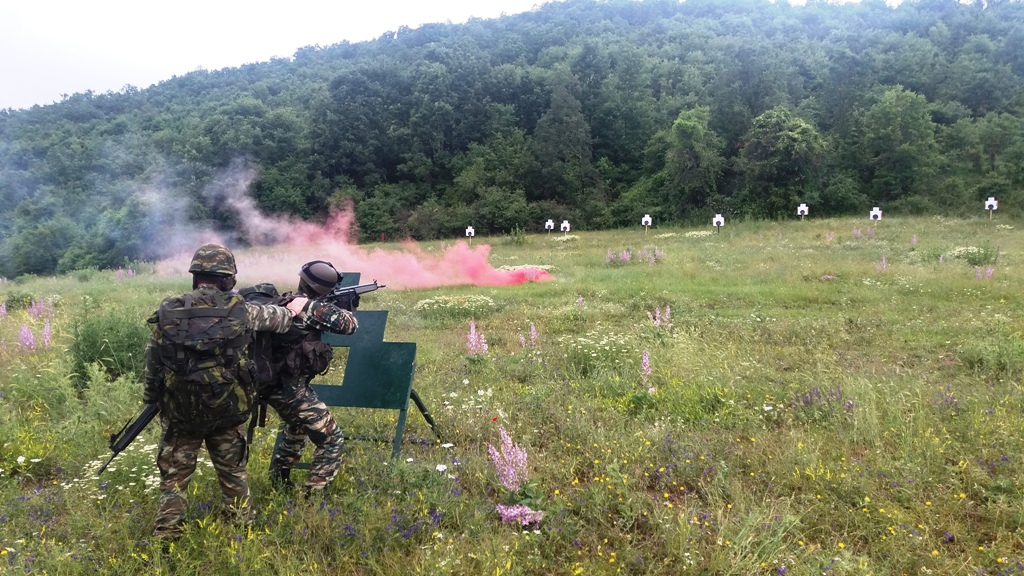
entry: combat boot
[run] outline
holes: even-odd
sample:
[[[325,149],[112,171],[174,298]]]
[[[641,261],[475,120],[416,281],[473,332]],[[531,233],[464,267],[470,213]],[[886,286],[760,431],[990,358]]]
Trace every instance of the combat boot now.
[[[165,543],[165,545],[181,538],[184,536],[184,529],[182,525],[178,524],[173,526],[161,526],[154,528],[152,535],[156,540]]]
[[[316,487],[306,485],[304,493],[305,500],[309,501],[314,500],[321,500],[325,497],[326,491],[326,487]]]
[[[290,478],[291,468],[274,468],[270,470],[269,477],[272,488],[279,491],[289,491],[295,488],[295,484]]]

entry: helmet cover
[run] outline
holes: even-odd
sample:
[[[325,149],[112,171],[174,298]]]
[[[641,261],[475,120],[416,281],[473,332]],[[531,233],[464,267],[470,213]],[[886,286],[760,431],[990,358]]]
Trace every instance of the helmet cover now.
[[[199,273],[234,276],[237,272],[234,255],[229,249],[222,245],[213,243],[208,243],[197,249],[192,259],[189,269],[189,273]]]

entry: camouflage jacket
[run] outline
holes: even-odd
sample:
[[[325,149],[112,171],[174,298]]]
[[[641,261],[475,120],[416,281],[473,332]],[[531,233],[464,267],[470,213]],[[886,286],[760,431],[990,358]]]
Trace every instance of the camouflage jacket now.
[[[353,313],[337,307],[330,303],[318,300],[311,300],[305,311],[293,321],[291,329],[284,333],[271,335],[271,350],[272,382],[279,383],[291,379],[307,382],[316,375],[326,371],[333,357],[333,349],[321,341],[322,332],[330,332],[340,334],[351,334],[357,329],[358,323]],[[286,293],[283,297],[301,296],[295,293]]]
[[[153,403],[161,401],[167,378],[170,371],[163,365],[157,352],[159,346],[158,315],[158,310],[146,321],[153,330],[145,352],[144,361],[144,378],[143,403]],[[255,331],[266,331],[278,333],[288,332],[292,327],[292,314],[288,309],[280,306],[253,304],[244,301],[247,315],[247,324],[249,329]],[[218,290],[211,287],[201,287],[191,293],[195,295],[208,295]]]
[[[311,300],[302,315],[297,318],[294,324],[306,329],[339,334],[352,334],[358,327],[358,323],[353,313],[338,307],[330,303],[319,300]],[[299,296],[299,294],[286,293],[285,296]]]

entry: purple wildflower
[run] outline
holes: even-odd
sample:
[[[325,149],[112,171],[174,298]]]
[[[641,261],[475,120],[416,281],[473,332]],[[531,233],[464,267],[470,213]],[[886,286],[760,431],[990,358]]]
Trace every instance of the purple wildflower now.
[[[628,248],[620,252],[619,259],[624,263],[632,261],[632,254]]]
[[[609,249],[607,253],[606,260],[606,264],[613,264],[617,261],[617,256],[615,252],[611,249]]]
[[[994,272],[994,268],[989,266],[986,270],[986,278],[990,280],[993,276]]]
[[[6,318],[7,314],[6,302],[2,303],[0,303],[0,319]]]
[[[982,279],[982,268],[980,267],[976,267],[976,279]]]
[[[868,228],[866,234],[868,238],[874,238],[874,229],[870,228]]]
[[[648,313],[648,317],[652,319],[653,324],[656,326],[662,326],[671,327],[671,307],[667,305],[663,312],[658,306],[653,313],[654,314]]]
[[[50,348],[52,336],[52,332],[50,320],[46,319],[43,330],[41,335],[43,348],[47,349]]]
[[[943,255],[940,254],[939,259],[939,264],[943,264],[944,260]]]
[[[530,328],[530,344],[535,345],[539,337],[538,332],[534,324],[531,321]]]
[[[36,343],[34,334],[26,324],[23,323],[19,331],[19,343],[23,350],[34,351]]]
[[[119,283],[123,283],[125,274],[123,269],[119,267],[116,272],[115,277],[116,275],[116,281]]]
[[[43,348],[50,348],[50,341],[53,337],[53,330],[50,329],[50,320],[48,317],[46,320],[46,324],[43,325]]]
[[[132,268],[128,267],[126,271],[126,277],[129,278],[133,278],[135,274],[135,272]]]
[[[883,254],[882,259],[880,264],[876,265],[877,271],[880,272],[887,270],[889,266],[887,262],[886,258]]]
[[[542,519],[545,514],[541,511],[535,511],[524,505],[502,505],[498,504],[496,509],[501,517],[503,523],[517,523],[523,526],[528,526],[532,524],[538,524]]]
[[[582,296],[583,295],[578,295],[578,297],[576,301],[576,308],[580,310],[582,310],[584,306],[584,300]]]
[[[647,380],[651,373],[651,369],[648,351],[645,349],[642,354],[641,373],[642,381],[646,386]]]
[[[476,330],[475,321],[471,320],[469,333],[467,335],[467,350],[472,355],[483,355],[487,353],[488,349],[485,336]]]
[[[527,476],[527,452],[512,441],[501,425],[499,431],[501,442],[500,452],[491,445],[488,445],[488,452],[494,465],[499,480],[504,487],[512,492],[518,492]]]
[[[862,237],[861,230],[860,228],[854,228],[853,233],[854,240],[855,239],[859,239]]]
[[[33,318],[39,318],[45,315],[49,315],[53,311],[44,300],[32,300],[27,310],[28,315]]]
[[[527,345],[526,339],[524,335],[520,333],[518,336],[522,347],[525,348]]]
[[[912,237],[911,241],[911,245],[914,246],[918,245],[917,244],[917,237],[915,233]]]

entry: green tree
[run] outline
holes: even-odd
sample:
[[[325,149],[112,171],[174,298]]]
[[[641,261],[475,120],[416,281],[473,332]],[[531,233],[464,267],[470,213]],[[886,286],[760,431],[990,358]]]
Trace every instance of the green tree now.
[[[515,228],[522,228],[526,226],[529,214],[525,192],[520,189],[514,190],[493,186],[484,188],[480,193],[479,198],[472,206],[472,223],[477,231],[491,233],[508,232]]]
[[[452,78],[443,64],[430,62],[420,64],[407,72],[411,78],[411,94],[405,100],[404,106],[409,109],[408,116],[394,128],[392,134],[395,145],[401,152],[402,162],[398,167],[399,173],[416,182],[434,184],[450,160],[450,139],[454,128],[455,112],[451,90]]]
[[[8,251],[12,267],[17,274],[50,274],[54,272],[65,252],[77,242],[82,235],[78,226],[67,217],[59,217],[52,220],[45,221],[22,231],[11,238]],[[86,262],[87,266],[93,262]]]
[[[651,63],[642,51],[632,46],[616,46],[615,70],[603,81],[590,124],[593,138],[593,154],[596,159],[608,161],[611,171],[601,171],[602,180],[611,185],[628,186],[642,174],[644,148],[661,122],[659,107],[652,90],[654,80],[650,68]]]
[[[825,159],[826,149],[825,141],[815,127],[783,107],[777,107],[767,111],[755,119],[745,136],[739,159],[739,167],[744,179],[746,208],[750,213],[775,218],[795,212],[797,205],[802,202],[813,203],[820,179],[820,170]]]
[[[664,170],[665,174],[665,196],[669,202],[670,213],[677,218],[692,210],[702,208],[716,192],[726,162],[721,153],[724,143],[722,138],[709,128],[711,113],[709,107],[696,107],[689,110],[681,111],[669,131],[667,139],[668,150],[665,154]]]
[[[383,235],[386,240],[405,239],[410,233],[407,223],[413,212],[413,208],[424,200],[421,193],[415,186],[408,184],[383,184],[375,187],[369,195],[355,204],[355,210],[361,238],[369,240],[377,240]]]
[[[949,65],[943,52],[927,38],[922,38],[913,34],[902,34],[890,33],[883,36],[870,50],[877,82],[888,85],[899,84],[912,91],[934,99],[938,96],[942,86],[948,82]]]
[[[1008,99],[1019,90],[1021,79],[1014,75],[1011,66],[998,63],[995,56],[995,46],[987,35],[976,35],[968,39],[964,47],[950,66],[949,81],[944,84],[945,90],[942,95],[945,99],[958,101],[969,107],[978,115],[1002,110]]]
[[[388,181],[389,170],[395,170],[397,150],[391,148],[389,107],[394,106],[393,90],[398,88],[396,79],[403,77],[386,62],[372,61],[366,65],[339,75],[331,84],[327,94],[318,94],[314,99],[310,118],[311,158],[313,169],[331,181],[342,177],[350,179],[358,186],[370,188],[379,183]]]
[[[491,109],[490,134],[484,144],[470,143],[465,153],[461,155],[454,161],[455,173],[453,185],[446,195],[446,199],[450,204],[461,203],[467,206],[476,200],[481,190],[488,187],[495,187],[511,190],[521,188],[526,179],[533,160],[530,140],[526,135],[524,130],[515,125],[514,109],[508,105],[492,104]]]
[[[864,112],[860,120],[859,164],[868,195],[875,202],[890,202],[914,196],[926,196],[932,183],[938,161],[938,149],[935,137],[936,127],[930,117],[928,103],[924,97],[897,86],[886,91],[876,103]]]
[[[539,120],[534,136],[534,156],[539,169],[538,189],[542,194],[541,199],[551,199],[574,207],[583,205],[593,190],[595,172],[592,166],[592,145],[589,125],[583,115],[580,103],[571,93],[567,84],[563,82],[556,85],[552,93],[550,107]]]

